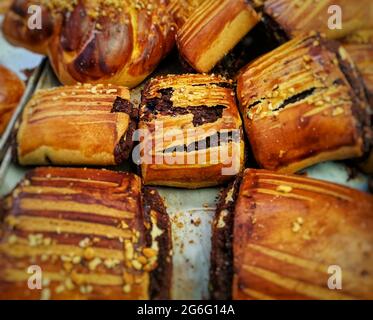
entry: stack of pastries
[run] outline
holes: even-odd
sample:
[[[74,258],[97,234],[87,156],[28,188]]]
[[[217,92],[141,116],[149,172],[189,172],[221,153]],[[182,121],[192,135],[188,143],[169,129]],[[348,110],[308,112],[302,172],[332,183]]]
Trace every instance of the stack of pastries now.
[[[373,197],[367,193],[300,175],[301,170],[324,161],[344,160],[368,174],[373,172],[372,89],[371,81],[372,1],[335,0],[333,5],[343,9],[342,29],[327,27],[331,1],[320,0],[315,3],[292,0],[119,0],[44,1],[16,0],[8,7],[2,28],[5,36],[11,43],[48,56],[61,86],[36,91],[26,105],[16,126],[12,145],[15,163],[30,169],[23,180],[0,202],[0,299],[171,299],[173,279],[171,224],[164,201],[154,187],[159,186],[189,189],[222,187],[212,225],[210,281],[210,291],[212,299],[373,299],[373,263],[372,259]],[[259,47],[258,35],[270,42],[273,49],[251,60],[233,77],[223,64],[234,50]],[[24,85],[0,69],[10,84],[4,87],[4,110],[10,112],[22,96]],[[181,72],[166,75],[156,68],[173,49],[177,49],[180,63],[168,58]],[[39,266],[44,275],[41,290],[30,290],[29,266]],[[40,29],[29,29],[29,5],[39,5],[44,26]],[[333,272],[344,274],[340,280],[329,281]]]

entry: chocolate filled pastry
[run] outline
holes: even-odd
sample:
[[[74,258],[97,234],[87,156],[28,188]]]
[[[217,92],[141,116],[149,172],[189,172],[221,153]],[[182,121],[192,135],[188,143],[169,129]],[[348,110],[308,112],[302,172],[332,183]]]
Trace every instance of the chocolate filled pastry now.
[[[173,16],[168,10],[168,0],[123,1],[92,0],[62,1],[58,0],[46,1],[40,0],[43,16],[43,29],[29,30],[27,9],[30,4],[29,0],[15,0],[11,9],[6,16],[3,29],[7,39],[16,44],[38,52],[47,53],[56,74],[61,82],[66,85],[70,85],[78,83],[109,83],[133,87],[142,82],[155,68],[174,46],[176,27]]]
[[[239,187],[234,185],[223,193],[213,226],[211,276],[212,298],[220,299],[373,299],[373,257],[370,252],[373,245],[373,197],[366,193],[338,185],[294,175],[283,175],[264,170],[247,169],[238,183]]]
[[[283,41],[287,38],[291,38],[314,31],[324,33],[326,37],[334,39],[343,37],[357,30],[367,28],[373,27],[373,4],[371,0],[349,1],[351,0],[336,0],[332,1],[328,0],[311,1],[289,0],[268,0],[264,2],[264,14],[263,19],[268,27],[270,32],[275,34],[279,41]]]
[[[219,185],[232,179],[243,168],[244,154],[244,142],[242,136],[241,120],[236,105],[232,81],[219,76],[197,74],[193,75],[170,75],[152,79],[143,91],[140,114],[141,143],[136,147],[136,152],[141,162],[141,167],[144,183],[150,185],[160,185],[189,188],[196,188]]]
[[[18,104],[23,95],[25,88],[23,81],[18,78],[18,76],[8,69],[1,65],[0,66],[0,137],[5,129],[11,117],[14,110]]]
[[[259,58],[244,68],[238,77],[238,95],[246,129],[256,161],[263,168],[286,173],[292,173],[322,161],[362,157],[368,150],[371,136],[369,108],[361,78],[346,51],[336,42],[316,36],[298,37]]]
[[[181,56],[196,70],[200,72],[209,72],[260,20],[259,16],[256,12],[246,0],[225,0],[221,1],[207,0],[202,5],[197,8],[178,32],[177,35],[177,43]]]
[[[161,199],[155,190],[146,189],[141,196],[142,187],[140,178],[130,173],[93,169],[51,168],[39,168],[29,172],[26,177],[3,202],[4,219],[0,241],[0,299],[168,299],[170,292],[170,282],[172,277],[170,224]],[[42,280],[36,276],[38,272],[42,276]]]
[[[128,88],[111,85],[94,85],[86,84],[82,85],[59,87],[37,91],[24,110],[21,123],[17,133],[16,144],[18,162],[22,165],[45,165],[49,164],[60,165],[119,165],[129,158],[133,142],[132,136],[135,130],[138,116],[138,111],[129,100],[130,94]]]

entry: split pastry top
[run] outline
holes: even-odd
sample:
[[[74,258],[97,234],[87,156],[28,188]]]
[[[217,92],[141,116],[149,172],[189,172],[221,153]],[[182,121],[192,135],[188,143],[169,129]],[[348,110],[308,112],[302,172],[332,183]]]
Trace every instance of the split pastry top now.
[[[176,26],[173,18],[168,9],[168,0],[123,1],[93,0],[64,1],[56,0],[41,0],[37,1],[23,0],[16,0],[5,18],[3,29],[5,37],[12,43],[49,56],[53,68],[61,83],[68,85],[79,83],[110,83],[133,87],[142,82],[155,68],[171,49],[175,43]],[[40,4],[42,11],[42,18],[43,28],[31,30],[28,26],[29,19],[28,8],[32,4]]]
[[[153,298],[168,299],[172,269],[170,253],[171,249],[169,222],[161,199],[155,190],[148,189],[141,195],[142,188],[140,178],[132,174],[98,169],[38,168],[28,173],[26,177],[9,196],[3,199],[4,221],[1,228],[0,249],[0,299],[146,299]],[[42,271],[41,288],[32,290],[29,285],[39,285],[36,280],[29,281],[30,276]],[[36,265],[40,270],[29,268]]]
[[[260,20],[259,16],[256,12],[246,0],[225,0],[219,1],[211,0],[207,0],[196,9],[183,26],[177,33],[177,42],[181,56],[196,70],[200,72],[209,72]]]
[[[67,86],[37,91],[24,110],[16,141],[17,157],[20,165],[44,165],[48,164],[67,165],[115,165],[120,164],[129,157],[132,146],[132,135],[136,127],[137,111],[130,102],[130,94],[128,88],[112,85],[87,85]]]
[[[211,282],[213,297],[217,299],[231,298],[236,299],[373,299],[373,256],[371,255],[373,243],[373,199],[371,195],[338,185],[294,175],[284,175],[262,170],[247,169],[238,185],[223,194],[213,226],[213,240]],[[341,283],[341,290],[335,289]],[[237,199],[234,205],[231,199]]]
[[[11,117],[14,110],[18,104],[24,92],[25,88],[23,81],[18,78],[18,76],[4,66],[0,65],[0,136],[4,131]]]
[[[238,95],[246,129],[256,160],[262,168],[289,173],[294,172],[322,161],[362,157],[368,150],[371,139],[369,108],[362,81],[352,61],[344,48],[334,41],[329,41],[317,36],[298,37],[257,59],[242,70],[238,78]]]
[[[241,121],[235,101],[235,96],[231,81],[219,76],[197,74],[191,75],[170,75],[152,79],[145,88],[142,96],[140,122],[140,128],[143,132],[144,138],[141,144],[141,167],[144,184],[192,188],[215,186],[230,180],[243,168],[244,154],[244,143],[242,137]]]
[[[352,1],[348,0],[336,0],[332,1],[328,0],[310,1],[288,0],[268,0],[264,2],[264,20],[271,33],[275,35],[280,41],[314,31],[324,33],[326,37],[335,39],[343,37],[357,30],[367,28],[373,27],[373,3],[369,0]]]

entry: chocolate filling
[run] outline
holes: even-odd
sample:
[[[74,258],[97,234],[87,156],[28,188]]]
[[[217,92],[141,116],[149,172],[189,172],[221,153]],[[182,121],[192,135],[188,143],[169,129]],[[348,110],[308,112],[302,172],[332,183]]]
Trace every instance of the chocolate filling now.
[[[172,247],[171,237],[170,232],[171,228],[169,219],[162,199],[155,188],[143,187],[143,201],[144,217],[146,224],[151,226],[152,222],[150,217],[151,211],[156,212],[157,227],[165,232],[156,238],[159,249],[157,260],[157,267],[151,274],[149,294],[152,299],[170,299],[170,293],[172,274],[172,263],[170,254]],[[147,244],[150,247],[152,243],[151,233],[151,227],[148,231],[146,236]]]
[[[313,94],[316,88],[314,87],[303,91],[288,98],[283,101],[279,106],[272,110],[275,111],[285,108],[287,105],[295,103],[305,99]]]
[[[287,33],[271,16],[266,13],[263,13],[262,18],[262,20],[266,29],[267,33],[268,36],[272,38],[272,41],[276,43],[276,41],[279,45],[284,43],[291,39],[290,38],[290,37]]]
[[[149,99],[144,98],[141,104],[145,105],[145,110],[140,120],[148,122],[152,120],[159,114],[166,116],[176,116],[180,115],[193,114],[193,125],[197,127],[207,123],[212,123],[216,121],[223,116],[223,111],[226,107],[222,105],[210,106],[203,105],[190,107],[175,107],[171,100],[173,89],[171,88],[164,88],[166,89],[161,89],[157,92],[162,96]]]
[[[210,288],[211,299],[216,300],[227,300],[231,299],[233,272],[233,240],[234,214],[235,204],[237,199],[242,177],[240,174],[232,184],[222,191],[220,197],[213,225],[212,236],[211,261],[210,272]],[[216,226],[220,218],[220,214],[225,209],[228,213],[223,219],[225,225],[221,229]],[[225,202],[228,192],[233,189],[232,196],[233,201]]]
[[[204,150],[208,149],[212,147],[217,147],[222,145],[227,144],[233,141],[239,141],[240,136],[234,136],[234,133],[230,130],[225,137],[221,137],[221,133],[219,132],[211,136],[207,136],[206,138],[189,144],[179,145],[167,148],[168,149],[163,150],[163,153],[183,152],[187,152],[187,153],[200,150]]]
[[[125,134],[121,137],[114,150],[114,155],[116,164],[121,164],[128,159],[132,150],[133,145],[134,141],[133,136],[134,133],[137,128],[138,116],[139,116],[138,109],[134,107],[130,101],[117,97],[114,103],[111,111],[112,113],[119,112],[127,113],[130,117],[130,120],[128,128]]]

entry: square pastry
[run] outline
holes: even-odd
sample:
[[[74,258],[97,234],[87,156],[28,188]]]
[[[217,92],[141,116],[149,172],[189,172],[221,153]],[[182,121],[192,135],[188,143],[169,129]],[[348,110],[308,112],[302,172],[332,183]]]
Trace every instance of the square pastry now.
[[[373,197],[366,193],[335,184],[294,175],[285,175],[263,170],[247,169],[242,176],[229,188],[222,193],[213,225],[210,287],[213,299],[221,299],[373,299],[373,257],[370,252],[373,245]]]
[[[172,272],[170,224],[162,200],[154,189],[145,188],[142,193],[141,179],[135,175],[128,173],[94,169],[62,168],[47,168],[32,169],[10,195],[4,198],[1,205],[3,222],[1,226],[0,249],[0,299],[169,299]]]
[[[138,111],[131,103],[129,90],[125,87],[110,85],[94,85],[87,84],[74,86],[64,86],[37,91],[25,108],[17,135],[16,144],[18,162],[22,165],[46,165],[50,164],[59,165],[117,165],[123,163],[128,158],[131,151],[133,142],[132,135],[136,127]]]
[[[206,0],[199,6],[187,20],[177,34],[177,43],[181,56],[196,70],[200,72],[209,72],[228,52],[232,50],[239,41],[260,21],[260,17],[251,5],[248,0],[224,0],[220,1],[212,0]]]
[[[361,79],[352,61],[342,46],[335,42],[326,40],[318,35],[296,38],[255,60],[242,70],[238,78],[237,90],[246,131],[255,157],[259,165],[263,168],[288,173],[294,172],[322,161],[362,157],[367,152],[371,137],[369,107]]]
[[[135,153],[141,165],[142,176],[145,184],[192,188],[206,187],[219,185],[232,179],[242,169],[244,160],[244,142],[242,136],[242,124],[236,104],[232,81],[219,76],[196,74],[170,75],[152,79],[144,89],[142,96],[140,121],[141,141]]]

